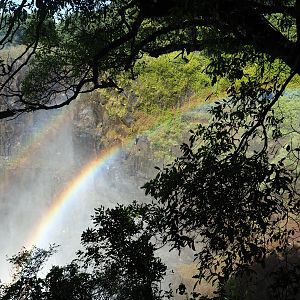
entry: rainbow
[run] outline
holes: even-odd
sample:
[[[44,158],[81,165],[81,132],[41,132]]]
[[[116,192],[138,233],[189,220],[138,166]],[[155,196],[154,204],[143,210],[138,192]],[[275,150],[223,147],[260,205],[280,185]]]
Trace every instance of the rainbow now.
[[[30,159],[35,155],[38,150],[50,137],[54,135],[60,126],[67,120],[71,118],[72,113],[72,109],[66,109],[58,112],[51,116],[48,121],[39,128],[37,130],[33,135],[31,140],[27,144],[23,146],[19,152],[14,153],[10,159],[16,167],[20,168],[24,167],[28,163],[30,163]],[[13,172],[9,172],[13,166],[8,164],[7,165],[7,170],[2,166],[1,171],[0,181],[2,184],[2,193],[9,185],[10,181],[10,177],[13,176]]]
[[[80,170],[78,175],[73,178],[60,192],[57,197],[53,199],[50,207],[46,211],[43,217],[38,221],[35,229],[31,231],[25,245],[26,248],[30,248],[33,246],[39,246],[38,244],[47,239],[48,234],[51,234],[51,230],[61,215],[65,212],[67,207],[75,201],[77,200],[76,197],[84,187],[88,185],[91,181],[95,173],[99,171],[109,160],[113,158],[120,148],[120,146],[118,145],[103,151],[102,151],[99,156],[89,162]]]
[[[52,202],[51,206],[49,208],[46,213],[41,219],[38,223],[38,225],[34,231],[30,235],[30,236],[25,245],[26,249],[36,245],[44,239],[51,228],[55,223],[59,215],[63,213],[65,210],[72,202],[83,187],[90,183],[95,173],[99,171],[104,166],[119,152],[121,146],[117,145],[101,152],[99,156],[89,162],[83,167],[78,175],[74,177]]]

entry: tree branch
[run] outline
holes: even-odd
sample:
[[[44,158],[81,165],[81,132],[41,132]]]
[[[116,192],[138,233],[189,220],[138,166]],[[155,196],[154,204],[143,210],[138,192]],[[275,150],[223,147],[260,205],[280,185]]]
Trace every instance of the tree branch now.
[[[277,102],[282,95],[285,90],[287,86],[293,78],[297,73],[296,71],[293,71],[283,84],[280,89],[276,94],[271,102],[264,109],[257,121],[249,130],[244,133],[243,134],[240,142],[239,145],[235,151],[235,153],[237,153],[242,149],[243,149],[248,140],[258,127],[262,126],[268,113],[269,113],[271,109]]]

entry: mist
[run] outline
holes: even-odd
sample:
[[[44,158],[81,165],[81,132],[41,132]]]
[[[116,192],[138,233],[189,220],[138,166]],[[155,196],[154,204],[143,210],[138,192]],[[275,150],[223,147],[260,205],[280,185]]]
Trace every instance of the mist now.
[[[75,252],[80,248],[80,237],[83,230],[92,225],[91,218],[94,208],[101,206],[111,207],[119,203],[125,204],[135,200],[143,201],[144,197],[143,192],[140,187],[145,179],[141,174],[137,180],[138,165],[130,161],[130,154],[120,145],[115,145],[114,150],[106,155],[88,175],[81,174],[88,164],[96,160],[105,149],[99,149],[94,137],[85,132],[78,130],[78,118],[82,121],[83,116],[78,116],[75,104],[70,107],[54,111],[42,111],[27,115],[22,115],[15,119],[1,122],[2,138],[0,149],[0,190],[1,194],[0,209],[1,234],[0,257],[0,279],[6,281],[11,274],[7,259],[18,252],[24,245],[28,249],[34,245],[43,248],[48,248],[50,244],[60,245],[57,253],[50,259],[49,264],[64,264],[70,262],[75,256]],[[53,206],[58,199],[62,202],[53,213]],[[136,147],[135,143],[128,142],[125,148]]]

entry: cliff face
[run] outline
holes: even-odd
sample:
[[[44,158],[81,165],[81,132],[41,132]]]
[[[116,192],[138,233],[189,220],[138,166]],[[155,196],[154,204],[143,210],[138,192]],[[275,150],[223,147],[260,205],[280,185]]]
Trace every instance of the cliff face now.
[[[126,177],[137,177],[133,180],[140,182],[143,179],[148,178],[154,174],[154,166],[159,162],[155,158],[152,149],[151,143],[145,134],[132,135],[132,130],[135,120],[135,115],[128,110],[122,117],[116,116],[111,116],[105,105],[97,95],[95,100],[91,94],[89,97],[80,99],[74,110],[72,125],[72,138],[74,145],[74,150],[78,159],[95,155],[99,155],[103,150],[118,147],[120,151],[118,161],[118,165],[126,174],[123,175]]]

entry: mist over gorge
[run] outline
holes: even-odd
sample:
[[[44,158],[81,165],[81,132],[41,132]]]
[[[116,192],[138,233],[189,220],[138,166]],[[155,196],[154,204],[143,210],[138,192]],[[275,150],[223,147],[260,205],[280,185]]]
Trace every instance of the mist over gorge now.
[[[147,178],[154,173],[155,162],[151,156],[149,142],[145,139],[128,140],[123,147],[120,140],[103,146],[105,136],[93,134],[97,126],[114,126],[110,124],[99,123],[95,116],[99,111],[95,112],[92,107],[79,103],[75,103],[70,107],[57,111],[43,112],[22,115],[15,119],[1,122],[0,127],[1,134],[0,159],[1,182],[0,187],[1,199],[0,203],[1,265],[1,275],[7,276],[8,264],[4,262],[10,256],[17,253],[23,246],[30,247],[32,243],[39,247],[46,248],[53,243],[61,245],[52,263],[63,264],[72,260],[80,244],[80,236],[83,230],[90,226],[94,208],[101,206],[111,207],[119,203],[125,204],[135,200],[140,201],[145,198],[143,192],[140,188]],[[94,169],[87,174],[81,175],[81,179],[72,186],[72,182],[77,178],[85,167],[110,148],[114,148],[112,152],[101,157]],[[52,205],[60,197],[68,198],[66,205],[58,208],[51,216],[47,216]],[[69,188],[77,191],[66,196],[61,195]],[[36,233],[44,222],[48,222],[42,232]]]

